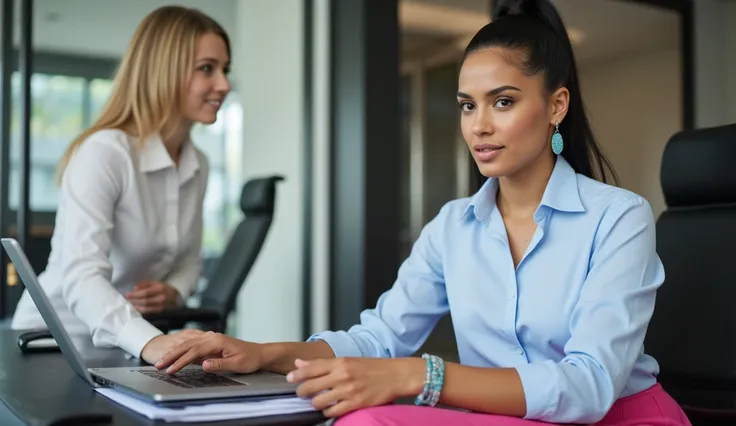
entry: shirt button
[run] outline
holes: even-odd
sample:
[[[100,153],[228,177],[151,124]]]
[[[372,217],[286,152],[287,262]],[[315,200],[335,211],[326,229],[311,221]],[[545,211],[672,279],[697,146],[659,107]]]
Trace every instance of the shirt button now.
[[[513,293],[510,297],[511,300],[514,300],[516,297],[515,293],[514,295]]]
[[[520,347],[517,348],[517,352],[519,355],[523,355],[524,354],[524,350]]]

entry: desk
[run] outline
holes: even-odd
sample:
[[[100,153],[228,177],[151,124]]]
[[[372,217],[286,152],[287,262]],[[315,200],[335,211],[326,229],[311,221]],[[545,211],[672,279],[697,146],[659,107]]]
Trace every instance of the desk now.
[[[0,425],[7,426],[25,425],[38,426],[47,426],[52,422],[64,417],[80,413],[108,413],[113,415],[113,421],[107,425],[119,426],[158,425],[180,426],[196,424],[155,422],[139,415],[115,403],[100,395],[72,370],[60,352],[27,354],[22,354],[16,345],[17,336],[22,332],[0,328],[0,421]],[[295,426],[319,424],[325,420],[319,412],[306,413],[197,424],[211,426],[288,425]],[[92,349],[83,351],[89,367],[140,366],[140,360],[126,360],[121,350]]]

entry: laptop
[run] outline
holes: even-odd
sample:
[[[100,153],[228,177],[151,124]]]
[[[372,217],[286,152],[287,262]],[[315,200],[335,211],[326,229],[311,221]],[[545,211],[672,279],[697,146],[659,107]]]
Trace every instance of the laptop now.
[[[16,240],[3,237],[0,241],[8,254],[21,280],[25,286],[62,353],[74,371],[91,386],[112,388],[146,401],[159,405],[184,405],[226,400],[261,399],[286,395],[295,395],[297,385],[287,382],[284,375],[262,371],[249,374],[207,373],[198,365],[191,365],[172,375],[158,370],[154,366],[131,367],[88,368],[73,341],[63,326],[21,247]]]

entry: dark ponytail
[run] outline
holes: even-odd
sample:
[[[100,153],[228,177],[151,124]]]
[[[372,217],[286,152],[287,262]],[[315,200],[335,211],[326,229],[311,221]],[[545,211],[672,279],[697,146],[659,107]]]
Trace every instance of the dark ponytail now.
[[[497,0],[492,22],[481,29],[470,42],[465,51],[465,57],[478,50],[490,47],[501,47],[521,51],[525,56],[521,70],[529,76],[544,72],[546,89],[550,94],[561,87],[566,87],[571,95],[566,117],[560,124],[560,129],[565,145],[562,155],[570,164],[577,173],[606,182],[611,178],[618,185],[618,179],[610,163],[603,154],[596,142],[584,108],[573,51],[566,28],[554,6],[547,0]]]

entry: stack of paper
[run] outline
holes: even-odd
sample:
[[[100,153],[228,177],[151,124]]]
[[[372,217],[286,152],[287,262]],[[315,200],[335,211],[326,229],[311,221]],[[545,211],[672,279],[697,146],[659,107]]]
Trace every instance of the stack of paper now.
[[[161,420],[168,422],[197,422],[214,421],[297,413],[314,411],[310,401],[294,396],[261,400],[232,402],[185,406],[180,408],[172,408],[160,407],[109,388],[95,388],[99,393],[116,402],[150,419]]]

